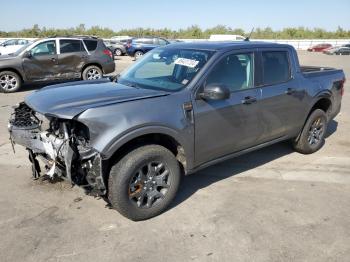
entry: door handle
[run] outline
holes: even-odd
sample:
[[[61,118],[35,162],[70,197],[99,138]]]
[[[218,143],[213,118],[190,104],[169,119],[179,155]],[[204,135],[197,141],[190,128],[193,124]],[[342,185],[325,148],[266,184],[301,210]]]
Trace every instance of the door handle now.
[[[55,58],[51,58],[52,63],[53,62],[56,62],[58,60]]]
[[[287,88],[287,91],[286,89],[285,94],[290,95],[296,92],[297,90],[294,88]]]
[[[254,97],[249,96],[245,97],[242,101],[242,104],[251,104],[256,102],[258,100]]]

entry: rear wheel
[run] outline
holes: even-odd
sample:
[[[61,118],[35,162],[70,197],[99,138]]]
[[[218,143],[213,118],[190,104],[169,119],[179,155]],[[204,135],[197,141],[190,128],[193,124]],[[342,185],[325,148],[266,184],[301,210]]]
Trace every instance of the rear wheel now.
[[[117,48],[116,50],[115,48],[114,54],[117,56],[121,56],[123,54],[121,49]]]
[[[156,216],[165,210],[174,198],[178,189],[181,175],[179,165],[174,155],[167,149],[158,145],[147,145],[138,148],[130,152],[111,168],[108,184],[108,198],[112,206],[124,216],[132,220],[144,220]]]
[[[313,111],[306,122],[304,127],[298,139],[294,141],[293,145],[295,150],[300,153],[305,154],[310,154],[315,152],[319,150],[323,145],[326,139],[324,139],[327,129],[327,117],[324,111],[320,109],[315,109],[317,110]]]
[[[2,92],[7,93],[15,92],[19,90],[22,84],[21,77],[20,79],[19,75],[14,72],[10,71],[2,71],[4,72],[0,72],[0,88]]]
[[[97,66],[93,65],[91,66],[87,66],[89,67],[85,68],[82,74],[83,81],[84,80],[93,80],[100,79],[103,75],[102,70]]]

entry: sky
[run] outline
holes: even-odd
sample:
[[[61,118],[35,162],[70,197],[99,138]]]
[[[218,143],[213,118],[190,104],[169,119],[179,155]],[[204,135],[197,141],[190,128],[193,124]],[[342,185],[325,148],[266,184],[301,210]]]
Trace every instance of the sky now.
[[[302,26],[312,28],[317,27],[329,30],[336,30],[339,25],[344,29],[350,30],[350,0],[335,0],[331,1],[319,0],[296,0],[292,1],[278,0],[243,0],[237,1],[219,0],[139,0],[28,0],[0,0],[1,11],[0,20],[0,31],[13,31],[31,27],[35,24],[49,28],[65,28],[74,27],[83,23],[87,28],[94,25],[110,28],[114,30],[127,29],[139,27],[162,28],[166,27],[172,29],[185,28],[195,24],[204,29],[220,24],[236,28],[241,28],[249,32],[252,27],[271,27],[276,30],[288,27],[295,27]]]

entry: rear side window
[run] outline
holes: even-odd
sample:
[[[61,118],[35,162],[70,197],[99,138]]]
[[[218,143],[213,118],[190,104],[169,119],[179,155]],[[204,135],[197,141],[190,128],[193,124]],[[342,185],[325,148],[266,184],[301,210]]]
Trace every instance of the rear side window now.
[[[84,42],[88,51],[92,51],[96,50],[97,46],[97,43],[99,43],[95,40],[84,40]]]
[[[264,51],[266,52],[262,52],[263,72],[263,79],[264,85],[270,85],[285,82],[289,80],[290,78],[290,69],[289,64],[288,53],[285,51]]]
[[[61,54],[66,53],[78,52],[82,51],[82,47],[81,42],[80,40],[60,40],[60,52]]]

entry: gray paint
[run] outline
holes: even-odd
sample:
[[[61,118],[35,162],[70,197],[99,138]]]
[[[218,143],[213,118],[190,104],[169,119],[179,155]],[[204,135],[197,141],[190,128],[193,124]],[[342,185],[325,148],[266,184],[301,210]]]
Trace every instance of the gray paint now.
[[[295,51],[291,46],[261,43],[234,43],[182,43],[169,45],[165,48],[177,48],[208,49],[217,51],[204,67],[186,88],[178,92],[170,93],[126,87],[115,83],[108,83],[103,80],[91,83],[80,83],[59,85],[36,92],[27,97],[26,101],[33,109],[43,113],[70,119],[74,118],[89,127],[91,139],[90,144],[106,159],[110,158],[116,150],[129,141],[139,136],[146,134],[159,133],[169,135],[179,142],[184,148],[187,164],[187,172],[190,173],[197,169],[249,150],[297,136],[306,119],[311,107],[322,97],[328,97],[332,102],[332,110],[330,118],[339,112],[341,100],[340,91],[335,88],[334,81],[341,81],[344,77],[342,70],[329,69],[322,72],[320,68],[311,72],[305,73],[300,69],[298,59]],[[292,70],[292,77],[288,82],[272,86],[255,86],[253,89],[231,93],[230,99],[214,101],[207,101],[197,98],[206,75],[217,61],[223,56],[230,52],[258,51],[267,48],[274,50],[285,50],[289,52]],[[248,95],[257,97],[257,103],[245,105],[241,103],[243,98]],[[183,104],[189,102],[193,104],[193,110],[189,116],[183,109]],[[292,94],[286,94],[288,87],[297,90]]]

